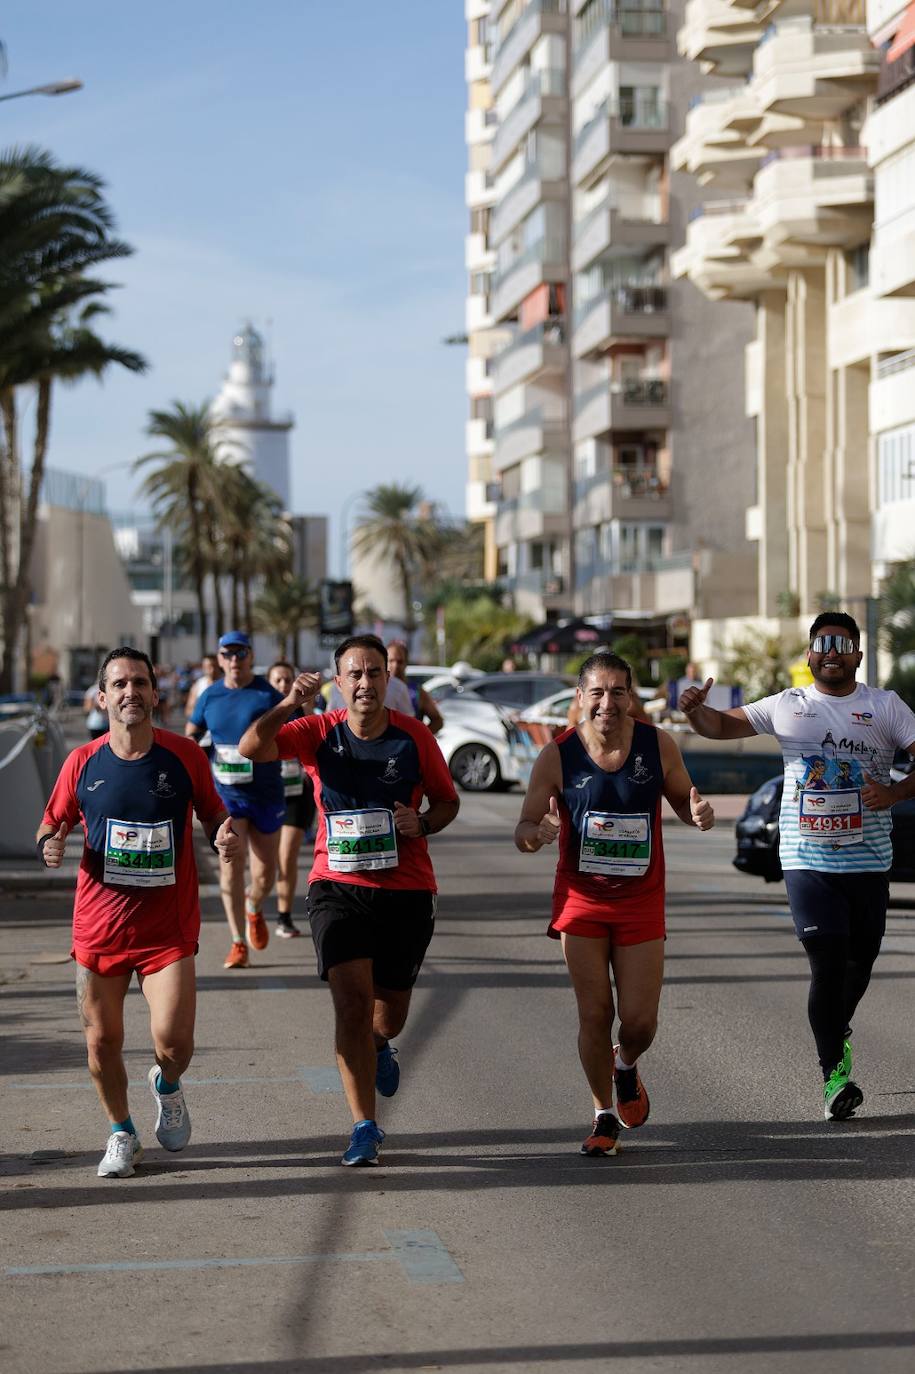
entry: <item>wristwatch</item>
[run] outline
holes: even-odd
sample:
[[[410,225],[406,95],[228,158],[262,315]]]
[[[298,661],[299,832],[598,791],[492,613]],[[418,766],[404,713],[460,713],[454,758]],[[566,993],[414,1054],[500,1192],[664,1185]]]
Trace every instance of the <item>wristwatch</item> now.
[[[420,814],[418,817],[422,836],[427,837],[431,832],[430,826],[427,818],[425,814]]]

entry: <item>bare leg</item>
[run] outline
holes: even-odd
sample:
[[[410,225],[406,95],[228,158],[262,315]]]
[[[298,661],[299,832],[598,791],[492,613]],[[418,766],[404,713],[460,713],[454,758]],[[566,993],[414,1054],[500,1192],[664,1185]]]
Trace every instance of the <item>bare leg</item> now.
[[[150,1026],[156,1060],[164,1079],[171,1084],[177,1083],[191,1061],[194,1045],[193,1041],[196,1003],[195,956],[189,956],[143,978],[141,984],[150,1012]]]
[[[354,1122],[375,1119],[375,1083],[377,1052],[373,1031],[373,1017],[375,1002],[371,959],[357,959],[332,967],[329,971],[329,984],[335,1009],[335,1051],[344,1089]]]
[[[578,1046],[580,1059],[592,1094],[596,1110],[610,1109],[613,1099],[613,1073],[612,1030],[614,1007],[609,968],[610,942],[608,937],[590,938],[563,933],[561,938],[563,951],[578,1005],[579,1027]]]
[[[250,824],[248,830],[250,867],[250,884],[247,896],[250,911],[261,911],[264,900],[272,890],[276,878],[277,860],[280,842],[281,830],[266,835]]]
[[[380,1048],[390,1039],[397,1035],[405,1024],[409,1009],[412,989],[397,990],[375,987],[374,992],[373,1023],[373,1036],[376,1049]]]
[[[245,894],[245,872],[248,844],[245,842],[238,857],[228,862],[219,862],[219,871],[220,892],[227,921],[233,942],[244,942],[245,916],[244,912]],[[233,830],[247,842],[249,827],[247,820],[232,817]]]
[[[638,1057],[649,1048],[657,1032],[658,1009],[663,976],[664,954],[664,940],[658,939],[635,945],[617,946],[611,949],[610,956],[616,988],[620,1021],[619,1043],[621,1054],[626,1063],[633,1065]]]
[[[102,1105],[111,1123],[126,1121],[129,1114],[127,1091],[127,1075],[122,1056],[124,1034],[123,1005],[130,981],[130,974],[105,977],[77,964],[76,982],[77,1002],[86,1039],[88,1066]]]
[[[279,910],[291,913],[297,887],[298,859],[305,832],[297,827],[284,825],[280,833],[279,858],[276,886],[278,906]]]

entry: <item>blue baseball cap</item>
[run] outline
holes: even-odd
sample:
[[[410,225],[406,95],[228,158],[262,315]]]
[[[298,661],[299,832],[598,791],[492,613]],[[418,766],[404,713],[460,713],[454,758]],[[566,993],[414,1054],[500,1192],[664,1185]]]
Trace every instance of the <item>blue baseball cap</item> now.
[[[251,641],[248,634],[239,630],[230,630],[221,637],[218,642],[219,649],[225,649],[231,646],[239,646],[251,649]]]

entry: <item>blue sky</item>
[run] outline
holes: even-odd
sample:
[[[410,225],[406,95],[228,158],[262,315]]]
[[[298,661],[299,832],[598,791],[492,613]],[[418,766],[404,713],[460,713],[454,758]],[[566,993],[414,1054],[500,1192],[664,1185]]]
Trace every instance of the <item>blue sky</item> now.
[[[104,176],[121,235],[137,249],[135,257],[107,271],[121,284],[108,336],[147,355],[148,376],[117,375],[57,391],[49,463],[85,473],[122,465],[104,476],[111,510],[133,505],[132,459],[152,447],[143,432],[148,411],[179,399],[198,402],[216,393],[227,365],[232,334],[247,316],[269,333],[276,366],[275,409],[294,411],[297,424],[292,436],[293,502],[296,511],[330,514],[332,560],[338,547],[337,520],[345,499],[383,480],[413,481],[459,516],[464,506],[464,350],[442,346],[442,337],[463,330],[464,22],[461,0],[267,0],[259,8],[237,0],[200,0],[143,7],[113,0],[75,6],[71,0],[22,0],[4,7],[0,24],[9,64],[3,93],[74,75],[86,82],[84,91],[56,99],[31,97],[0,104],[2,145],[34,143]]]

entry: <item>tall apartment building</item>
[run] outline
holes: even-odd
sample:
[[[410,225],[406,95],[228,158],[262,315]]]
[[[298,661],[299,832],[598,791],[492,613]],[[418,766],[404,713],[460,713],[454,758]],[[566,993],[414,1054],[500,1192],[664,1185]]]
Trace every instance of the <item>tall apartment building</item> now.
[[[686,247],[673,257],[674,273],[691,278],[712,298],[754,302],[757,335],[746,351],[746,405],[757,431],[757,495],[747,512],[747,532],[758,548],[758,614],[763,617],[798,616],[802,625],[831,597],[861,612],[887,561],[915,551],[911,530],[915,415],[912,387],[915,333],[915,258],[915,102],[911,44],[895,59],[890,42],[907,11],[897,0],[880,0],[865,13],[864,0],[768,0],[752,6],[733,0],[689,0],[678,40],[681,52],[735,83],[706,94],[688,113],[685,135],[672,150],[673,165],[689,171],[717,195],[690,222]]]
[[[669,250],[684,237],[687,216],[702,194],[690,177],[672,177],[667,153],[693,91],[709,81],[673,53],[676,14],[658,0],[466,0],[470,234],[468,238],[468,516],[486,522],[490,567],[514,593],[517,606],[537,617],[600,613],[668,629],[691,615],[739,614],[755,606],[755,565],[746,548],[742,511],[753,497],[752,429],[743,415],[740,355],[752,321],[736,312],[723,329],[713,306],[687,282],[670,283]]]

